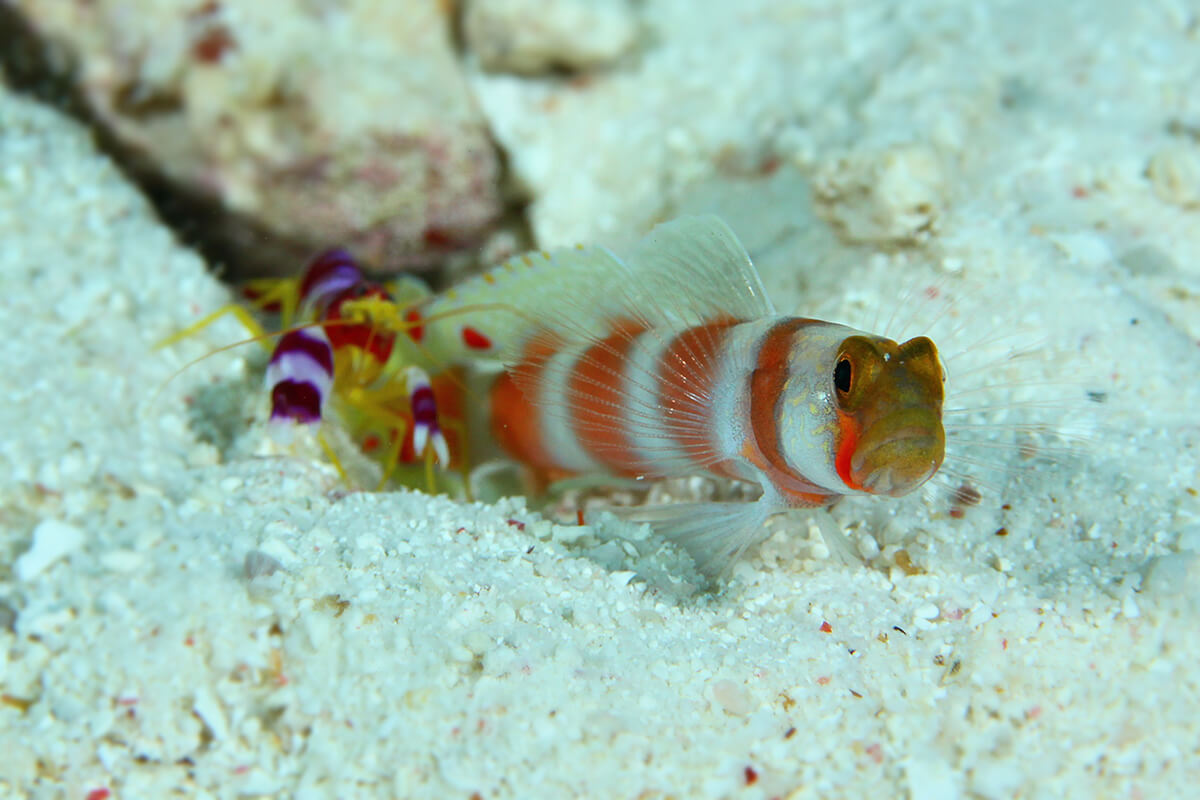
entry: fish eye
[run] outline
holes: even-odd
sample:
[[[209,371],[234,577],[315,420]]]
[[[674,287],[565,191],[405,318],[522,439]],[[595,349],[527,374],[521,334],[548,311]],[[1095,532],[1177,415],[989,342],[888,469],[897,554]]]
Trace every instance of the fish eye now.
[[[849,358],[843,355],[836,364],[833,376],[834,380],[834,385],[838,392],[842,394],[848,393],[851,389],[852,377],[852,366]]]

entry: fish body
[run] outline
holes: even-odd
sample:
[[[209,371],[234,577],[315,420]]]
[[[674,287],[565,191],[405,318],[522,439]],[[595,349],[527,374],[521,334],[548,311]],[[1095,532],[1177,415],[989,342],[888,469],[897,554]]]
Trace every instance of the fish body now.
[[[810,319],[775,315],[756,320],[723,319],[675,331],[634,326],[618,327],[611,336],[589,344],[542,349],[538,342],[498,380],[492,394],[492,426],[507,450],[535,468],[560,473],[605,472],[637,479],[701,473],[756,483],[786,506],[818,506],[846,494],[904,494],[929,479],[941,462],[940,405],[926,401],[940,386],[940,373],[910,375],[932,364],[928,339],[898,344],[841,325]],[[860,382],[875,381],[870,389],[887,400],[848,409]],[[885,363],[889,374],[854,378],[854,364]],[[836,388],[837,363],[851,364],[844,391]],[[908,383],[916,402],[899,407],[901,383]]]
[[[494,354],[506,367],[491,389],[491,427],[497,439],[512,457],[548,475],[609,474],[648,479],[707,474],[756,484],[762,493],[754,502],[668,505],[640,512],[661,533],[680,542],[709,570],[719,569],[758,537],[765,519],[788,508],[820,506],[848,494],[902,495],[920,486],[938,470],[944,456],[943,372],[934,343],[923,336],[902,343],[833,323],[776,313],[746,252],[724,223],[712,217],[685,217],[659,226],[624,261],[603,248],[582,248],[515,258],[450,296],[431,303],[424,314],[449,322],[428,329],[445,353],[461,349],[461,325],[487,330]],[[490,310],[453,319],[446,311],[472,303]]]

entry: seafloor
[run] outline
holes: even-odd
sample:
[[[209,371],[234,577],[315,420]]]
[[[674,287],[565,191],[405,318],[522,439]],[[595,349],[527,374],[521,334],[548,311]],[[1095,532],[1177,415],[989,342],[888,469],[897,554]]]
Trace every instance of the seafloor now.
[[[680,552],[629,525],[599,531],[544,522],[518,499],[482,507],[411,492],[350,493],[320,458],[273,444],[262,421],[261,356],[253,347],[218,353],[168,379],[190,360],[246,335],[231,319],[164,351],[153,344],[230,299],[198,257],[180,247],[79,126],[37,103],[0,89],[0,375],[0,793],[7,797],[977,797],[1187,797],[1200,779],[1200,520],[1196,411],[1200,386],[1200,20],[1188,3],[926,2],[891,17],[802,2],[783,20],[779,3],[717,4],[704,16],[679,3],[646,3],[678,58],[645,56],[643,72],[599,81],[571,113],[538,115],[548,83],[478,75],[474,85],[514,168],[537,198],[529,213],[543,245],[574,237],[627,242],[653,217],[715,209],[745,238],[780,309],[921,331],[931,315],[950,370],[956,430],[969,440],[939,486],[910,499],[843,502],[832,513],[863,559],[839,563],[800,515],[743,560],[717,592],[705,592]],[[720,143],[756,136],[772,143],[769,176],[710,168]],[[1036,345],[1030,358],[1010,358],[1009,332]],[[946,493],[965,480],[981,487],[979,503],[968,493]],[[597,124],[619,107],[623,130]]]

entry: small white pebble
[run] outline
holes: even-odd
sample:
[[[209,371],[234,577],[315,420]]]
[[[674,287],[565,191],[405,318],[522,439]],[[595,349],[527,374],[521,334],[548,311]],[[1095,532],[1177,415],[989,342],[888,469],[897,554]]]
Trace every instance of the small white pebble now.
[[[1122,602],[1122,613],[1124,617],[1131,619],[1136,618],[1140,616],[1140,610],[1132,595],[1126,595]]]
[[[1200,525],[1195,525],[1185,529],[1180,532],[1176,546],[1176,550],[1187,552],[1200,552]]]
[[[380,538],[373,534],[362,534],[357,537],[355,541],[356,547],[363,550],[382,551],[383,547]]]
[[[631,580],[635,577],[636,573],[632,571],[615,571],[609,574],[610,581],[615,587],[620,588],[627,586]]]
[[[125,315],[132,307],[132,303],[129,295],[124,292],[118,291],[114,291],[109,297],[109,312],[115,315]]]
[[[1094,266],[1109,263],[1113,260],[1113,253],[1105,239],[1095,234],[1086,232],[1062,232],[1046,235],[1048,239],[1069,259],[1075,263],[1087,266]]]
[[[987,623],[992,619],[991,608],[985,604],[981,604],[972,609],[968,615],[968,624],[972,627],[977,627]]]
[[[750,701],[742,687],[727,679],[721,679],[712,684],[712,697],[727,713],[737,716],[743,716],[749,713],[752,709]]]
[[[244,574],[248,581],[260,577],[267,577],[282,569],[282,564],[272,556],[258,550],[252,550],[247,553],[244,560]]]
[[[492,615],[495,622],[501,625],[511,625],[516,619],[516,613],[512,605],[502,602],[495,606],[492,612]]]
[[[273,558],[281,564],[293,564],[299,559],[294,551],[279,539],[272,538],[263,542],[258,549],[259,552]]]
[[[221,741],[229,737],[229,727],[221,703],[211,691],[205,687],[196,688],[194,696],[193,710],[205,723],[216,741]]]
[[[244,773],[238,776],[238,797],[261,796],[275,796],[282,790],[283,785],[277,777],[269,774],[259,767],[253,767]]]
[[[571,544],[583,537],[590,534],[592,530],[590,526],[562,525],[554,525],[552,531],[552,540],[559,543],[566,544]]]
[[[914,611],[914,617],[921,619],[932,620],[939,616],[940,611],[936,605],[932,603],[927,603],[917,607]]]
[[[865,533],[858,537],[857,546],[859,552],[864,560],[871,560],[880,554],[880,549],[877,541],[874,536]]]
[[[460,644],[451,646],[448,650],[447,655],[451,660],[463,663],[467,663],[473,661],[476,654],[466,647]]]
[[[932,753],[915,755],[905,760],[903,766],[909,790],[909,797],[913,800],[951,800],[964,795],[958,783],[960,779],[953,768],[943,759]]]
[[[493,638],[485,631],[476,629],[467,632],[463,638],[462,645],[474,655],[472,656],[482,655],[492,649],[494,645]]]
[[[684,130],[678,127],[674,127],[667,130],[663,140],[669,149],[678,153],[682,153],[689,152],[692,148],[692,141],[690,135]]]
[[[1146,172],[1154,192],[1160,200],[1185,208],[1191,208],[1200,205],[1200,150],[1190,145],[1173,145],[1160,150],[1150,159]]]
[[[127,549],[117,549],[102,554],[99,559],[100,563],[106,568],[115,572],[128,573],[136,571],[144,562],[144,556],[136,551]]]
[[[14,567],[18,580],[27,581],[37,576],[55,562],[81,547],[84,540],[84,534],[79,528],[59,520],[47,519],[38,524],[33,533],[33,543],[29,550],[16,559]]]
[[[1200,555],[1190,552],[1165,555],[1153,558],[1149,563],[1142,585],[1143,592],[1155,597],[1165,598],[1188,593],[1190,585],[1200,585],[1194,578],[1200,578]]]

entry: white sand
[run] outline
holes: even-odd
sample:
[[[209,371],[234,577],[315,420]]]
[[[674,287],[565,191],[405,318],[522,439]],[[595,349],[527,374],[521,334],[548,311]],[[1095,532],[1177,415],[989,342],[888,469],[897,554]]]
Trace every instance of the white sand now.
[[[848,247],[810,215],[807,184],[785,166],[769,181],[706,180],[649,212],[718,208],[745,235],[781,308],[854,320],[895,306],[894,286],[938,285],[957,298],[958,345],[1011,326],[1044,333],[1052,346],[1033,362],[992,367],[998,382],[1082,373],[1084,385],[1045,389],[1068,406],[1031,412],[1066,430],[1092,416],[1081,390],[1107,391],[1111,413],[1083,453],[1047,463],[994,451],[1017,469],[961,519],[949,519],[946,495],[841,504],[834,513],[872,560],[838,566],[806,534],[802,518],[748,556],[720,594],[696,593],[695,575],[673,549],[614,523],[608,545],[592,531],[542,522],[517,502],[478,508],[412,493],[347,495],[319,461],[269,455],[265,437],[254,348],[213,356],[155,392],[187,360],[244,335],[229,321],[164,352],[152,343],[228,299],[194,256],[182,252],[75,126],[24,100],[0,93],[0,310],[5,402],[0,408],[0,582],[0,795],[21,797],[168,796],[630,797],[1186,797],[1200,778],[1200,515],[1195,408],[1200,407],[1200,218],[1188,195],[1200,116],[1196,22],[1179,2],[1122,11],[1092,3],[1055,14],[1046,3],[1009,3],[977,15],[920,3],[918,22],[894,21],[893,64],[882,81],[857,88],[838,166],[826,141],[799,165],[818,178],[818,212],[868,243]],[[796,22],[790,48],[828,66],[806,74],[806,103],[840,98],[849,58]],[[554,210],[586,229],[605,202],[614,218],[638,221],[643,197],[593,193]],[[752,57],[764,81],[773,75],[769,51]],[[884,243],[911,234],[921,247]]]

